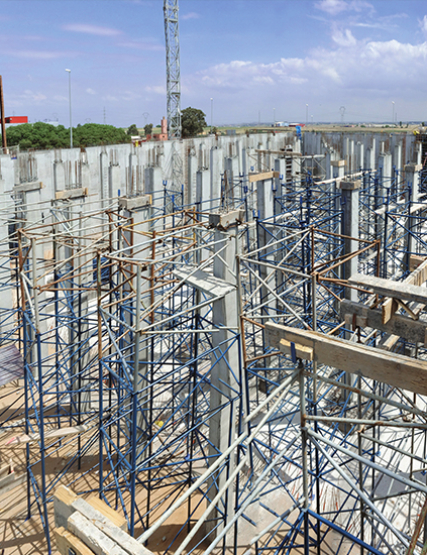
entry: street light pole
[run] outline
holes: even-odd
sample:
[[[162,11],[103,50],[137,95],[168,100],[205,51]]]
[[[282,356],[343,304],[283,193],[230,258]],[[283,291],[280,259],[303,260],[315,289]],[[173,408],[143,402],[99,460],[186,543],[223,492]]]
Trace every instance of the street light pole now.
[[[395,122],[395,103],[396,102],[392,101],[392,124],[396,123]]]
[[[71,69],[67,69],[64,71],[68,72],[69,78],[69,111],[70,131],[70,148],[73,148],[73,143],[72,124],[72,113],[71,94]]]
[[[213,98],[210,98],[211,102],[211,132],[212,134],[213,124]]]
[[[306,104],[306,125],[308,125],[308,106],[310,105]]]

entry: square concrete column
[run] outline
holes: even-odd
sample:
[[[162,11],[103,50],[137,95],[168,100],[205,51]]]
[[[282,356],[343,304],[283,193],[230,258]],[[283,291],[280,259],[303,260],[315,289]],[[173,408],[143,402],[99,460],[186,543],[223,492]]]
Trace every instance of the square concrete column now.
[[[217,209],[220,204],[221,188],[222,159],[223,155],[222,149],[218,149],[217,147],[212,147],[210,154],[210,197],[211,201],[210,210]]]
[[[209,439],[211,444],[209,452],[212,462],[222,453],[226,450],[235,437],[238,403],[230,403],[230,398],[234,397],[240,387],[236,380],[239,373],[239,359],[238,344],[234,333],[226,329],[221,330],[212,334],[212,343],[213,351],[210,377],[212,386],[210,390],[210,410],[213,415],[209,422]],[[216,230],[215,235],[215,253],[221,251],[214,261],[213,272],[214,276],[223,280],[227,283],[236,286],[237,282],[236,267],[236,239],[233,232],[224,232]],[[238,318],[237,289],[233,289],[222,298],[213,302],[213,327],[238,329]],[[216,472],[208,482],[209,498],[213,498],[223,486],[227,479],[227,474],[224,469],[221,473]],[[232,516],[234,505],[233,488],[229,488],[227,504],[225,491],[220,503],[228,518]],[[206,523],[206,533],[212,532],[212,538],[222,530],[222,525],[213,530],[216,525],[215,519],[222,517],[215,509],[209,518],[213,520]],[[232,453],[229,462],[229,472],[233,471],[236,462]]]
[[[348,237],[359,238],[359,198],[360,180],[354,181],[340,181],[341,197],[341,206],[343,211],[342,218],[342,234]],[[342,278],[346,280],[358,271],[358,257],[354,257],[343,265]],[[344,238],[344,254],[347,255],[356,252],[359,247],[359,242],[349,238]],[[358,297],[357,291],[353,289],[345,288],[345,298],[356,302]]]
[[[405,166],[406,183],[410,190],[410,199],[411,207],[418,202],[420,173],[419,173],[422,169],[422,164],[409,164]],[[412,211],[412,209],[408,219],[408,227],[410,231],[408,235],[408,253],[413,255],[416,251],[416,245],[417,243],[416,239],[411,231],[415,231],[419,223],[419,210]]]
[[[257,205],[259,222],[262,222],[274,216],[274,202],[273,179],[264,180],[256,182],[257,192]],[[266,228],[262,224],[257,226],[258,234],[258,248],[266,247],[271,238],[271,236]],[[263,285],[261,288],[261,297],[262,303],[267,303],[263,311],[268,314],[268,307],[272,306],[271,303],[273,302],[274,296],[268,293],[268,289]],[[264,248],[260,253],[260,256],[265,262],[268,255],[268,248]],[[267,268],[261,265],[261,276],[264,280],[269,272]],[[269,280],[269,284],[274,290],[275,288],[274,278]]]

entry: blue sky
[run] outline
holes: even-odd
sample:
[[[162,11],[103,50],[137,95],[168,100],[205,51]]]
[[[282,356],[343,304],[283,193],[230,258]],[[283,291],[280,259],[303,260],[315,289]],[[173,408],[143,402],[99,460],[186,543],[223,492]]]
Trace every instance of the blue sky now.
[[[214,124],[237,123],[278,120],[305,121],[307,113],[314,122],[341,120],[340,107],[345,106],[345,121],[391,121],[393,109],[397,120],[427,120],[427,1],[418,0],[180,0],[180,27],[182,108],[191,106],[203,109],[210,124],[212,97]],[[165,44],[162,0],[1,0],[0,5],[0,73],[3,78],[6,115],[28,115],[31,121],[57,119],[68,127],[68,75],[64,69],[71,68],[73,123],[104,122],[104,108],[106,123],[120,126],[157,124],[166,112]]]

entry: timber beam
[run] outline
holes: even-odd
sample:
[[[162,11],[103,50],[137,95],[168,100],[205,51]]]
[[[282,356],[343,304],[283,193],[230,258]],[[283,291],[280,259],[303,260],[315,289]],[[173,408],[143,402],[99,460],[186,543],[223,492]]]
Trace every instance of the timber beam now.
[[[420,303],[427,304],[427,288],[405,282],[400,282],[389,279],[380,278],[373,276],[361,274],[352,274],[349,280],[349,283],[363,286],[373,290],[374,293],[388,297],[390,297],[404,301],[415,301]]]
[[[427,395],[427,361],[412,358],[376,349],[376,348],[325,335],[318,332],[288,327],[267,321],[265,327],[267,344],[289,355],[289,343],[294,344],[293,350],[302,360],[312,360],[351,373],[392,385],[418,394]],[[308,351],[302,347],[310,349]]]
[[[269,172],[257,173],[250,173],[248,177],[248,181],[251,182],[257,182],[280,177],[280,173],[277,171],[267,171]]]

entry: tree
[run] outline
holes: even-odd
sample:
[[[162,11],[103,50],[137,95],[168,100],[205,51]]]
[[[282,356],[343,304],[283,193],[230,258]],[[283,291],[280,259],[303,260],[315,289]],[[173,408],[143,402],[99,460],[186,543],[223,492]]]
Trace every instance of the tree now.
[[[61,125],[55,126],[42,122],[38,122],[34,124],[26,124],[10,127],[7,134],[8,142],[10,146],[18,145],[23,149],[41,149],[64,148],[69,147],[70,135],[68,129]],[[96,146],[106,144],[118,144],[131,142],[131,138],[126,133],[123,129],[115,128],[114,126],[88,123],[73,128],[73,142],[75,147],[80,146],[84,147],[89,146]]]
[[[139,131],[136,125],[137,124],[133,124],[128,128],[127,133],[127,135],[132,136],[137,136],[139,135]]]
[[[189,137],[197,135],[202,133],[207,124],[205,119],[206,115],[202,112],[204,111],[189,107],[182,111],[181,115],[182,129],[182,137]]]
[[[153,124],[146,124],[144,127],[145,136],[151,135],[153,127]]]

